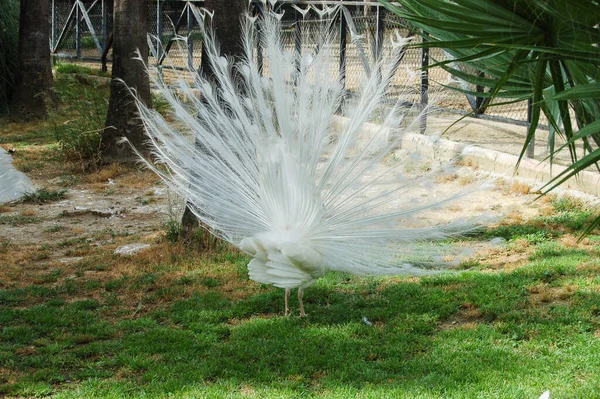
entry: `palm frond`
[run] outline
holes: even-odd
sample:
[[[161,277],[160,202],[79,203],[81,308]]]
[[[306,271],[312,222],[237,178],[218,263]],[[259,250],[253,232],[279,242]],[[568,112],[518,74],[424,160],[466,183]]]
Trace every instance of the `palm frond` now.
[[[600,32],[598,25],[600,18],[600,8],[596,0],[429,0],[425,2],[379,0],[387,9],[412,24],[414,31],[427,37],[427,41],[412,45],[433,48],[442,48],[453,60],[438,60],[432,65],[441,67],[469,84],[488,88],[486,93],[457,89],[467,94],[486,98],[486,105],[496,98],[530,99],[532,103],[531,121],[519,159],[523,157],[543,115],[548,120],[549,130],[550,163],[559,151],[568,149],[571,155],[571,165],[546,186],[546,192],[556,188],[567,179],[592,166],[600,169],[600,127],[597,123],[600,119]],[[556,148],[556,134],[565,136],[566,144]],[[579,160],[576,149],[583,148],[584,155]],[[455,66],[461,64],[470,66],[464,69]],[[600,224],[600,217],[594,224]]]

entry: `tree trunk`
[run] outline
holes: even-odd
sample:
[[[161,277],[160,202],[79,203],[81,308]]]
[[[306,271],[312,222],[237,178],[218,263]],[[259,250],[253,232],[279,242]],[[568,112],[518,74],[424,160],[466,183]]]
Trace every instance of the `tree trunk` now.
[[[204,0],[204,7],[211,12],[215,11],[212,24],[219,42],[222,55],[226,55],[234,58],[242,53],[241,40],[242,31],[240,18],[242,13],[247,9],[248,0]],[[182,225],[185,236],[190,237],[200,226],[197,218],[192,212],[187,203],[182,219]],[[202,54],[201,69],[200,73],[209,79],[212,73],[207,58],[206,54],[203,50]]]
[[[144,152],[144,144],[146,137],[143,125],[139,117],[135,100],[129,89],[135,90],[139,100],[149,107],[151,106],[151,98],[149,80],[145,66],[148,59],[149,48],[147,43],[148,21],[148,8],[146,1],[134,0],[116,0],[114,6],[113,39],[113,56],[112,75],[113,79],[111,84],[110,97],[105,128],[102,135],[102,156],[104,161],[133,161],[137,159],[129,145],[123,145],[118,143],[121,137],[126,137],[135,147]],[[143,63],[138,60],[138,49]]]
[[[56,96],[54,91],[50,57],[49,34],[49,9],[48,0],[21,0],[20,7],[19,49],[18,50],[19,66],[17,70],[15,91],[11,101],[10,112],[11,119],[19,121],[26,121],[34,119],[43,119],[47,117],[49,109],[56,104]]]
[[[222,55],[234,57],[239,56],[243,50],[241,46],[241,37],[242,31],[240,18],[243,12],[247,10],[248,4],[248,0],[230,0],[226,1],[220,0],[204,0],[204,7],[214,13],[212,24],[219,42]],[[209,76],[208,64],[206,61],[204,52],[202,53],[202,69],[206,76]]]

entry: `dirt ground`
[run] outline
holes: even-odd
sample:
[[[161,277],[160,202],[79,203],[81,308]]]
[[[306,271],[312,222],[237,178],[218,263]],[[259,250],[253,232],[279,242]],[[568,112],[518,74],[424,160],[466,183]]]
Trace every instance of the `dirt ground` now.
[[[113,244],[116,237],[135,237],[142,241],[153,241],[164,230],[163,226],[172,218],[173,212],[179,213],[180,205],[153,173],[139,169],[112,165],[98,172],[87,176],[66,174],[56,176],[56,171],[38,171],[28,174],[36,186],[54,190],[66,190],[66,198],[55,202],[41,203],[14,203],[2,205],[0,209],[0,242],[5,245],[52,246],[62,243],[66,250],[51,251],[47,260],[59,259],[63,262],[77,261],[81,257],[69,253],[68,244],[73,241],[87,243],[93,246],[101,246]]]
[[[55,202],[41,203],[13,203],[0,206],[0,242],[4,247],[15,246],[44,252],[38,262],[51,265],[78,262],[89,253],[89,248],[100,248],[111,251],[123,244],[138,243],[154,244],[163,241],[168,221],[180,221],[183,202],[174,194],[150,171],[133,167],[111,165],[96,173],[85,175],[64,174],[57,170],[41,169],[28,174],[36,186],[53,190],[66,189],[66,198]],[[544,212],[547,205],[544,201],[532,202],[537,195],[529,193],[529,187],[519,183],[501,181],[495,189],[477,192],[441,211],[432,211],[430,218],[448,219],[480,215],[517,220],[524,220]],[[484,173],[464,166],[456,173],[437,180],[432,192],[458,192],[476,180],[489,177]],[[489,246],[479,244],[479,249],[486,251]],[[83,250],[73,250],[73,244],[78,244]]]

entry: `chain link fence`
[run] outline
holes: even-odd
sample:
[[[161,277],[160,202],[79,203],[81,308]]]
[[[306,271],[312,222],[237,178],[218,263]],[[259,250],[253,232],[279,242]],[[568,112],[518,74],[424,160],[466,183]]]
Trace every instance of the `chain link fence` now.
[[[349,94],[357,90],[378,56],[392,52],[392,41],[396,39],[396,31],[403,37],[412,35],[405,21],[388,12],[377,1],[355,1],[279,0],[276,4],[277,12],[283,12],[282,25],[282,43],[291,51],[308,51],[314,44],[305,27],[325,21],[333,25],[335,37],[328,50],[340,63],[332,66],[331,75],[344,77],[344,85]],[[200,65],[202,50],[200,9],[203,5],[203,0],[148,0],[150,57],[148,63],[160,73],[176,75],[171,71],[177,70],[184,74],[192,72]],[[113,0],[51,0],[51,50],[56,57],[92,61],[111,61],[110,39],[113,7]],[[457,86],[474,91],[478,89],[456,79],[441,68],[422,69],[432,62],[444,60],[448,57],[441,49],[426,50],[411,48],[404,53],[395,73],[389,92],[390,100],[427,104],[433,99],[434,105],[447,111],[463,114],[477,113],[484,99],[465,95],[446,86]],[[526,125],[528,118],[528,107],[527,100],[510,104],[485,108],[485,114],[477,117]],[[254,12],[261,13],[264,5],[260,0],[254,4]],[[341,6],[334,12],[326,12],[328,6]],[[263,71],[267,75],[269,66],[264,64]],[[413,40],[421,40],[419,35],[414,35]],[[260,52],[257,48],[257,59],[261,60]]]

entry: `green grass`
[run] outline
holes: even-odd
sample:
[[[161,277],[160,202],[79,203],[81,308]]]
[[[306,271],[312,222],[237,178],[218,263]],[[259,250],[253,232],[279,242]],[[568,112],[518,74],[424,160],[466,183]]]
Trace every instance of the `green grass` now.
[[[76,73],[88,75],[103,76],[110,76],[109,74],[98,69],[95,69],[88,67],[76,64],[60,62],[58,62],[55,67],[56,72],[63,74],[72,74]]]
[[[49,190],[45,188],[41,188],[33,192],[27,193],[24,195],[20,201],[26,203],[35,203],[39,204],[44,203],[61,200],[66,198],[66,194],[67,190],[63,189],[55,190]]]
[[[221,249],[202,259],[183,244],[171,243],[167,237],[158,255],[125,260],[97,250],[68,270],[57,266],[27,277],[28,284],[4,282],[0,291],[0,371],[0,397],[101,398],[483,398],[536,398],[548,388],[554,398],[600,398],[600,257],[599,235],[591,235],[586,245],[566,246],[561,240],[565,234],[577,235],[580,231],[564,213],[574,216],[586,213],[587,209],[555,206],[556,211],[527,225],[507,226],[483,234],[490,237],[503,230],[509,252],[519,239],[528,241],[524,265],[512,271],[487,270],[485,262],[471,261],[461,266],[477,270],[420,279],[355,277],[341,273],[329,273],[306,291],[305,302],[309,317],[283,317],[283,290],[247,282],[247,256]],[[84,241],[66,240],[55,245],[57,251],[88,243]],[[47,257],[47,249],[30,255],[29,259]],[[7,258],[20,249],[7,245]],[[117,272],[120,262],[133,263]],[[297,300],[292,298],[291,308],[297,313]]]
[[[152,108],[159,113],[164,117],[167,117],[172,110],[171,106],[165,98],[157,94],[153,93],[152,94]]]
[[[500,237],[510,240],[524,239],[531,243],[536,244],[554,239],[568,233],[573,233],[580,234],[600,213],[600,209],[587,207],[583,202],[575,198],[566,196],[559,199],[555,199],[550,202],[554,208],[554,212],[548,216],[539,216],[520,224],[501,225],[484,233],[486,237]]]
[[[78,71],[82,73],[91,73],[88,68],[70,64],[58,66],[58,70],[62,69],[62,73],[56,78],[55,89],[62,106],[60,112],[63,118],[70,117],[69,119],[53,124],[53,133],[58,144],[58,154],[64,160],[77,163],[82,171],[95,170],[101,163],[100,151],[101,141],[101,133],[104,128],[108,103],[109,88],[95,84],[85,85],[73,78],[70,73]],[[57,120],[62,119],[58,115]]]
[[[53,233],[59,232],[66,229],[66,227],[62,225],[58,224],[56,224],[54,225],[49,227],[44,230],[44,232]]]
[[[410,281],[402,279],[362,278],[331,272],[306,291],[307,318],[282,317],[283,290],[264,287],[235,300],[223,293],[227,278],[205,277],[193,271],[165,286],[159,283],[170,271],[157,264],[154,270],[102,282],[89,279],[83,285],[55,269],[41,276],[35,283],[24,288],[0,289],[0,369],[11,371],[0,379],[0,393],[10,397],[96,398],[165,397],[206,398],[388,398],[537,398],[546,388],[551,390],[554,398],[591,398],[600,396],[600,381],[596,378],[600,365],[600,260],[595,252],[568,248],[546,241],[539,244],[527,265],[513,272],[491,273],[472,272]],[[247,257],[223,251],[207,260],[209,269],[234,268],[243,274]],[[181,294],[192,287],[191,295]],[[138,293],[129,299],[131,289]]]
[[[58,110],[54,110],[48,121],[37,121],[27,124],[21,124],[14,128],[2,131],[0,137],[0,144],[8,143],[17,149],[15,153],[15,159],[22,158],[29,158],[20,163],[19,169],[26,172],[45,167],[47,162],[62,163],[68,162],[83,172],[95,170],[100,164],[100,149],[101,133],[104,128],[109,96],[109,88],[94,81],[83,83],[74,77],[73,73],[100,75],[96,70],[73,64],[58,64],[55,69],[56,73],[54,83],[55,89],[59,102]],[[0,126],[9,126],[9,119],[3,116],[0,120]]]
[[[0,225],[8,225],[13,227],[28,224],[38,223],[41,219],[38,217],[33,216],[13,215],[0,215]]]

